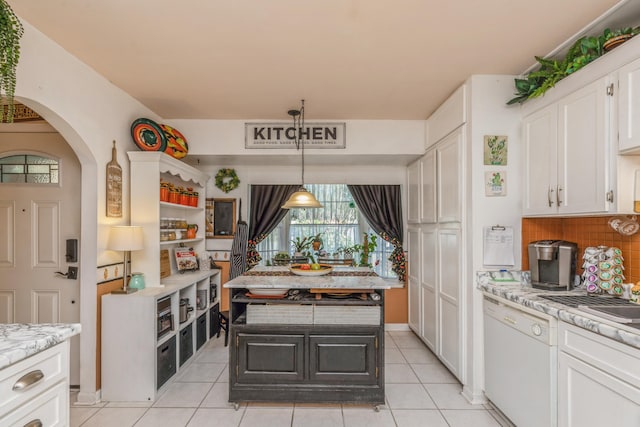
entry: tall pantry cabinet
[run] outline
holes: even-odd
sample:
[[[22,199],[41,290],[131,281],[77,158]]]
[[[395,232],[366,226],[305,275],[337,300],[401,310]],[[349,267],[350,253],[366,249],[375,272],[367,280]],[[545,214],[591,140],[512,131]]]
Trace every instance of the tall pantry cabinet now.
[[[475,272],[484,268],[482,261],[482,231],[484,227],[499,224],[514,227],[514,247],[517,252],[514,257],[519,262],[520,217],[521,207],[518,171],[519,109],[505,106],[513,91],[513,76],[473,76],[441,105],[428,120],[428,133],[425,155],[408,166],[407,181],[408,202],[409,302],[409,326],[463,384],[463,393],[470,401],[479,402],[483,400],[481,297],[475,287]],[[508,135],[508,166],[485,166],[483,155],[484,135]],[[504,197],[485,197],[485,174],[501,170],[508,178],[508,186],[511,192]]]

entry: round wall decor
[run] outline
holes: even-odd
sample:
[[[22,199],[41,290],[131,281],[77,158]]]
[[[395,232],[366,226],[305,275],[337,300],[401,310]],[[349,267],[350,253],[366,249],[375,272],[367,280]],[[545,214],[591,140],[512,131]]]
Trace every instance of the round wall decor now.
[[[222,190],[223,192],[228,193],[238,187],[240,181],[234,169],[226,168],[218,171],[215,177],[215,183],[216,187]]]
[[[165,133],[159,125],[152,120],[145,118],[140,118],[135,120],[134,120],[131,126],[131,133],[134,141],[139,148],[144,151],[165,151],[167,144]]]
[[[163,151],[166,153],[177,159],[182,159],[187,155],[188,151],[188,145],[185,137],[176,129],[164,124],[159,124],[164,133],[167,142],[166,149]]]

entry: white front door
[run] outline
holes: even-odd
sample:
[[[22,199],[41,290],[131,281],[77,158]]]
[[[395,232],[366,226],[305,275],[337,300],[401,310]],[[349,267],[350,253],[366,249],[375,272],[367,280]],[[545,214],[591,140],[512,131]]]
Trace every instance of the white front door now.
[[[56,132],[44,133],[0,133],[0,158],[20,154],[34,154],[59,160],[59,184],[19,183],[0,182],[0,323],[80,323],[80,280],[68,279],[56,272],[66,273],[69,266],[77,267],[80,263],[66,261],[66,239],[80,239],[80,164],[75,154],[63,138]],[[79,384],[79,336],[71,340],[71,385]],[[18,167],[6,167],[16,172]]]

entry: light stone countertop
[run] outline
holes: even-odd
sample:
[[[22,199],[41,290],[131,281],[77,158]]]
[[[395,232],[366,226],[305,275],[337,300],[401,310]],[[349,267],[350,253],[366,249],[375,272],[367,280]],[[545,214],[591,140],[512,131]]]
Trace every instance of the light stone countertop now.
[[[26,358],[63,342],[71,337],[80,333],[81,329],[81,324],[0,324],[0,369],[16,363]]]
[[[241,275],[222,285],[227,288],[264,289],[308,289],[312,288],[333,289],[384,289],[401,288],[405,285],[399,281],[386,280],[377,276],[339,276],[325,275],[321,276],[275,275],[271,276],[247,275]],[[270,267],[258,266],[249,271],[254,272],[269,272],[280,273],[289,271],[288,267],[274,266]],[[354,267],[334,266],[333,272],[367,272],[371,270],[366,267]]]
[[[493,295],[534,310],[547,314],[565,322],[574,325],[636,348],[640,348],[640,330],[622,323],[617,323],[565,305],[541,298],[540,294],[567,295],[586,295],[586,291],[580,288],[569,291],[550,291],[514,284],[500,284],[478,279],[477,284],[478,289],[484,293]]]

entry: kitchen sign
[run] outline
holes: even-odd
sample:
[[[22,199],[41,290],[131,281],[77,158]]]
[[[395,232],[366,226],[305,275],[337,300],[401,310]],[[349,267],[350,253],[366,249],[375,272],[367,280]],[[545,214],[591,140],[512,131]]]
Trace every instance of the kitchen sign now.
[[[296,129],[289,123],[245,123],[245,149],[296,149],[295,139]],[[304,141],[305,148],[334,149],[344,149],[346,146],[345,134],[346,128],[346,123],[310,123],[305,125],[301,133],[301,137]]]

